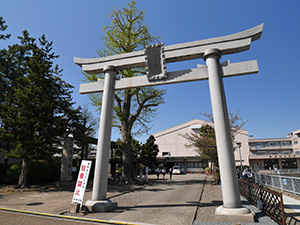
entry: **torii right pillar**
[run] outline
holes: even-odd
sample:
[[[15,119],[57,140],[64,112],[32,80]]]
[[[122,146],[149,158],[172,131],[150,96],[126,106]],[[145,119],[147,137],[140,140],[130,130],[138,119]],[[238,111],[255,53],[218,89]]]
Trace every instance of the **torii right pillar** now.
[[[211,99],[212,108],[214,121],[217,147],[222,191],[223,201],[223,205],[216,209],[216,214],[235,215],[239,215],[253,217],[249,209],[242,207],[241,204],[238,180],[235,168],[235,164],[232,140],[227,107],[223,82],[223,74],[220,68],[219,60],[221,57],[221,52],[217,49],[212,48],[205,51],[203,59],[206,61]]]

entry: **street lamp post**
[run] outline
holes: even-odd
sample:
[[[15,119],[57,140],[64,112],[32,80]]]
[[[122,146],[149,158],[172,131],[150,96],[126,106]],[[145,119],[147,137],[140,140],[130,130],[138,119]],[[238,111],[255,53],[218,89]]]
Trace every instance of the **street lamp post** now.
[[[239,149],[240,164],[240,177],[242,177],[242,163],[241,150],[241,142],[238,142],[236,143]]]

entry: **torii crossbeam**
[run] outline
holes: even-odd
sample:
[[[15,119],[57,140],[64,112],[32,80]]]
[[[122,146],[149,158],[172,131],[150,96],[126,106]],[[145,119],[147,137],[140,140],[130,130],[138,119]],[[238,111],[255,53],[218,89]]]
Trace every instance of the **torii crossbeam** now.
[[[255,27],[235,34],[214,38],[180,44],[166,46],[160,44],[149,46],[143,51],[139,51],[99,58],[87,59],[78,58],[74,57],[75,63],[82,67],[83,71],[90,73],[105,73],[104,80],[100,79],[96,82],[80,84],[80,94],[103,92],[101,115],[96,160],[92,199],[86,203],[90,210],[95,211],[102,211],[111,210],[117,205],[106,199],[110,142],[111,134],[114,94],[114,90],[126,89],[130,88],[152,86],[209,79],[209,83],[219,161],[221,182],[222,184],[223,206],[218,207],[216,211],[219,214],[251,216],[248,209],[242,207],[240,199],[238,183],[235,166],[229,121],[223,82],[223,77],[235,76],[256,73],[258,73],[258,68],[256,60],[232,64],[228,61],[220,65],[219,60],[222,55],[236,53],[248,50],[252,42],[260,38],[263,30],[263,23]],[[166,63],[188,60],[202,58],[206,61],[206,66],[199,66],[198,68],[180,71],[170,72],[166,72]],[[147,75],[116,80],[117,71],[124,69],[143,67],[147,66]]]

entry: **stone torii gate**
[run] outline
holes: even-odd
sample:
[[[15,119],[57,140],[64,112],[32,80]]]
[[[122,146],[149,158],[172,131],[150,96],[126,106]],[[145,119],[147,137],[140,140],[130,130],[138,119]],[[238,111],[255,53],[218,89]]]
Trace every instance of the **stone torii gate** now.
[[[86,204],[91,211],[107,211],[116,208],[117,204],[106,199],[108,176],[109,154],[111,135],[114,95],[114,90],[151,86],[162,85],[200,80],[209,80],[209,84],[214,121],[221,179],[222,185],[223,206],[217,208],[216,213],[221,214],[225,214],[244,215],[249,214],[249,210],[241,206],[241,203],[233,153],[233,147],[223,83],[223,77],[226,77],[258,73],[258,68],[256,60],[237,63],[231,63],[227,61],[221,64],[218,62],[222,55],[237,53],[248,50],[252,42],[260,38],[263,30],[263,24],[244,31],[230,35],[214,38],[179,44],[167,46],[159,44],[147,46],[145,50],[99,58],[86,59],[74,57],[75,63],[82,67],[83,71],[94,74],[101,73],[105,73],[104,80],[100,79],[96,82],[80,84],[80,93],[83,94],[99,92],[103,92],[102,104],[97,151],[93,186],[92,199],[87,201]],[[166,72],[166,63],[195,59],[202,58],[206,61],[206,66],[198,66],[198,68],[172,72]],[[121,79],[117,79],[117,71],[124,69],[140,67],[147,66],[147,75]]]

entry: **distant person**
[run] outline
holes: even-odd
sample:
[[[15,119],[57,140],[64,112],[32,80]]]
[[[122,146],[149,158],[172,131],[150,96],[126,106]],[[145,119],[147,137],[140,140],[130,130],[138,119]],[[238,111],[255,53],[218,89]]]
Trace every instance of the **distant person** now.
[[[172,166],[169,170],[170,180],[172,180],[173,167],[172,169]]]
[[[149,167],[147,166],[146,165],[144,178],[147,183],[148,181]]]
[[[165,176],[166,172],[165,168],[162,169],[163,179],[165,179]]]
[[[236,170],[238,178],[240,178],[240,171],[238,167]]]
[[[247,177],[249,181],[252,181],[253,177],[253,175],[251,171],[248,171],[247,173]]]
[[[156,172],[157,178],[158,179],[159,179],[160,169],[158,167],[155,172]]]
[[[242,173],[242,179],[246,180],[247,178],[247,169],[245,168]]]

